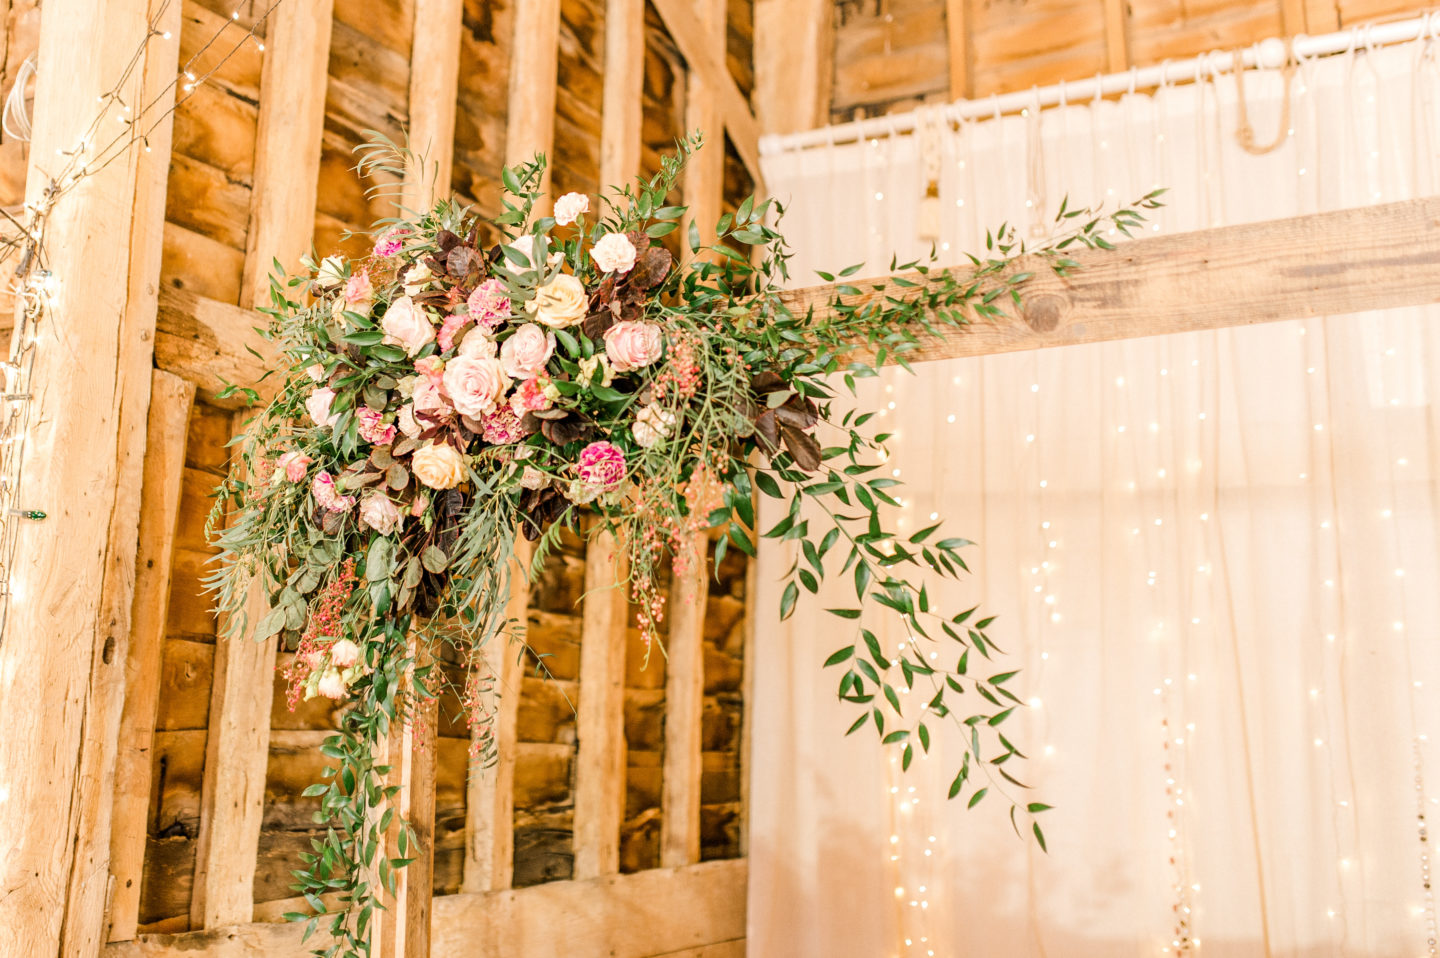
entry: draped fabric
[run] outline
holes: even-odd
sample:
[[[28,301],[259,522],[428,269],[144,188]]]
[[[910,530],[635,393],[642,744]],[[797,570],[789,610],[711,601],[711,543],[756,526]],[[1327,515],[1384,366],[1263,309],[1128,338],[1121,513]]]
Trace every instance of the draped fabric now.
[[[904,775],[868,730],[843,737],[855,713],[834,697],[839,675],[820,664],[849,638],[811,596],[785,624],[776,613],[789,551],[767,540],[759,563],[750,840],[749,953],[760,958],[958,956],[1412,956],[1436,953],[1422,815],[1440,815],[1440,434],[1433,397],[1440,384],[1440,312],[1425,307],[917,365],[916,376],[892,369],[860,393],[895,432],[886,464],[902,481],[901,532],[945,516],[947,534],[971,537],[971,577],[940,592],[951,611],[981,603],[1004,650],[990,672],[1023,668],[1017,687],[1031,706],[1004,727],[1030,760],[1005,767],[1034,787],[1021,801],[1044,801],[1049,854],[1014,834],[997,794],[970,811],[945,796],[961,755],[959,728],[937,729],[935,748]],[[1281,72],[1248,72],[1243,87],[1257,142],[1284,141],[1270,153],[1252,156],[1237,145],[1237,85],[1233,76],[943,129],[923,116],[918,133],[768,157],[766,177],[787,211],[796,285],[863,259],[871,276],[930,247],[920,232],[938,227],[943,262],[984,246],[986,229],[1008,221],[1025,237],[1044,235],[1059,204],[1116,203],[1166,185],[1168,205],[1144,229],[1173,233],[1440,193],[1440,48],[1420,42],[1303,63],[1290,79],[1288,117]],[[908,638],[887,622],[890,648]]]

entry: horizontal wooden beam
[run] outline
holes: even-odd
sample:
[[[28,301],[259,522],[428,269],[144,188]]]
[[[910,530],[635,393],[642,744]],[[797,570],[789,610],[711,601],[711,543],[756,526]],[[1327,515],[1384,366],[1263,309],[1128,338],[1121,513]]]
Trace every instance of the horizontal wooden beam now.
[[[255,311],[162,285],[159,296],[155,349],[155,365],[195,384],[198,399],[213,405],[236,407],[242,404],[241,397],[233,396],[223,401],[216,398],[226,382],[255,387],[266,370],[277,369],[276,373],[259,386],[263,393],[278,387],[282,381],[272,347],[254,331],[265,324],[267,317]]]
[[[1021,287],[1023,306],[1002,319],[949,328],[909,357],[913,360],[934,360],[1237,326],[1440,302],[1440,196],[1322,214],[1136,240],[1111,251],[1081,250],[1071,257],[1082,264],[1065,278],[1056,277],[1044,263],[1027,258],[1016,269],[1036,274]],[[885,297],[912,297],[918,290],[897,285],[892,277],[848,282],[863,293],[842,298],[847,304],[876,302]],[[835,285],[794,289],[782,297],[792,311],[828,311],[835,297]],[[918,274],[906,274],[908,282],[924,281]]]
[[[668,955],[734,941],[745,936],[747,860],[733,859],[669,869],[657,869],[584,881],[554,882],[512,890],[442,896],[434,899],[434,954],[484,958],[564,958],[595,955]],[[320,937],[302,943],[303,923],[254,923],[235,927],[172,935],[141,935],[135,940],[108,945],[103,958],[247,958],[261,954],[271,958],[308,958],[313,947],[324,947]]]

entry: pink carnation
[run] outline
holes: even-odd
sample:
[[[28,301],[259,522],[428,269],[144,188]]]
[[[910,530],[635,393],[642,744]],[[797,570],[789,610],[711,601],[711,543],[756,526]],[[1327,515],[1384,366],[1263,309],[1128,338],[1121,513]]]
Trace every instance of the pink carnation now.
[[[374,248],[375,255],[384,258],[392,257],[400,252],[403,247],[403,237],[409,233],[407,229],[396,227],[385,232],[377,241]]]
[[[339,668],[348,668],[356,664],[359,660],[361,651],[357,644],[349,639],[341,638],[332,644],[329,651],[332,664]]]
[[[363,306],[367,309],[373,300],[374,294],[373,284],[368,274],[361,272],[353,275],[346,281],[343,294],[344,300],[347,306]]]
[[[394,440],[397,430],[395,425],[391,424],[387,425],[383,421],[383,412],[372,408],[367,405],[361,407],[357,415],[357,430],[360,437],[366,441],[376,445],[387,445]]]
[[[607,441],[597,441],[591,443],[581,450],[577,466],[577,475],[583,484],[607,490],[615,488],[624,479],[626,464],[625,457],[620,449]]]
[[[510,408],[519,416],[523,416],[526,412],[539,411],[551,408],[553,401],[545,392],[545,388],[550,382],[549,377],[542,373],[532,378],[521,380],[511,397]]]
[[[437,341],[442,352],[447,351],[453,348],[455,334],[467,323],[472,319],[469,315],[459,314],[451,314],[446,316],[437,335]]]
[[[511,304],[509,299],[505,294],[505,287],[499,280],[492,278],[480,284],[469,296],[467,302],[470,318],[485,329],[492,330],[501,324],[510,314]]]
[[[305,477],[308,465],[313,461],[310,457],[298,451],[291,451],[283,454],[278,458],[276,465],[278,470],[291,482],[299,482]]]
[[[334,479],[327,471],[321,470],[312,481],[312,493],[318,505],[332,512],[345,512],[351,509],[355,503],[354,497],[340,495],[336,489]]]
[[[501,405],[492,412],[482,416],[482,438],[487,442],[498,445],[512,444],[526,437],[526,433],[522,427],[520,419],[509,406]]]

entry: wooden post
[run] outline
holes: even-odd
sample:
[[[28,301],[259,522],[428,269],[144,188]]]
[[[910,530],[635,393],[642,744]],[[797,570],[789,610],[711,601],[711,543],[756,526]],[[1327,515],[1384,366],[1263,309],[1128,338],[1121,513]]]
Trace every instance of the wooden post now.
[[[250,217],[241,290],[241,306],[269,304],[269,278],[275,259],[289,272],[298,269],[299,261],[311,246],[317,196],[333,9],[333,0],[280,3],[270,17],[263,61]]]
[[[1111,73],[1121,72],[1129,68],[1130,62],[1126,32],[1126,20],[1127,16],[1125,0],[1104,0],[1103,9],[1107,68]],[[1287,3],[1298,3],[1302,0],[1283,0]]]
[[[556,96],[560,11],[560,0],[516,0],[514,11],[514,28],[510,67],[505,152],[506,165],[528,162],[537,153],[544,153],[549,161],[538,191],[547,194],[550,187]],[[548,201],[541,200],[539,216],[548,208]]]
[[[757,119],[761,134],[783,134],[803,131],[821,126],[829,113],[834,65],[834,3],[829,0],[756,0],[754,10],[755,107]]]
[[[605,51],[602,101],[602,127],[599,182],[601,192],[630,183],[639,173],[642,135],[643,74],[645,53],[644,34],[644,0],[608,0],[605,11]]]
[[[605,532],[591,537],[586,553],[585,594],[583,601],[580,676],[581,690],[577,721],[578,746],[573,840],[575,880],[617,873],[619,861],[619,831],[624,809],[626,746],[623,721],[625,660],[628,625],[628,598],[622,582],[626,577],[624,554],[613,536]]]
[[[670,623],[667,650],[660,862],[662,867],[675,867],[700,861],[700,825],[702,750],[701,736],[704,701],[704,630],[709,577],[708,560],[708,535],[699,531],[686,540],[684,553],[676,557],[669,604]]]
[[[946,20],[949,84],[949,96],[951,100],[968,99],[973,88],[973,72],[969,44],[969,0],[946,0],[945,16]]]
[[[684,199],[688,208],[682,227],[682,251],[688,256],[690,223],[697,224],[702,247],[714,243],[714,230],[723,200],[725,145],[724,129],[718,94],[703,77],[691,71],[686,77],[686,132],[702,130],[707,144],[686,166],[683,185]],[[723,63],[726,37],[726,3],[722,0],[695,0],[696,27],[703,32],[706,43],[719,52]]]
[[[168,607],[173,546],[179,515],[189,417],[195,391],[193,384],[158,369],[153,374],[142,491],[145,508],[141,514],[129,645],[126,653],[124,702],[119,733],[114,789],[109,869],[114,883],[110,912],[108,941],[130,940],[136,935],[151,788],[152,744],[159,700],[162,653]]]
[[[513,791],[519,706],[524,669],[521,650],[504,636],[497,636],[485,650],[484,666],[493,680],[498,701],[493,734],[497,751],[496,764],[489,770],[472,763],[467,784],[466,854],[462,891],[475,893],[510,888],[513,876]],[[505,616],[514,622],[521,638],[527,627],[529,600],[528,566],[534,549],[523,537],[516,542],[510,595]]]
[[[158,266],[166,157],[133,149],[82,179],[57,201],[46,228],[46,265],[62,283],[53,310],[38,333],[25,463],[17,488],[20,504],[48,512],[48,520],[19,528],[9,587],[13,590],[5,634],[0,639],[0,700],[13,703],[0,753],[0,953],[33,956],[95,954],[103,941],[113,778],[130,619],[154,324]],[[149,103],[173,76],[176,50],[148,37],[147,4],[75,0],[50,0],[43,11],[26,200],[40,202],[43,193],[98,112],[102,130],[114,130],[121,106],[99,103],[141,51],[123,95],[125,104]],[[155,130],[168,145],[169,116]]]
[[[416,212],[427,211],[438,199],[449,196],[452,172],[461,32],[463,27],[463,0],[415,0],[409,93],[409,133],[411,149],[424,157],[426,169],[406,179],[403,200],[404,207]]]

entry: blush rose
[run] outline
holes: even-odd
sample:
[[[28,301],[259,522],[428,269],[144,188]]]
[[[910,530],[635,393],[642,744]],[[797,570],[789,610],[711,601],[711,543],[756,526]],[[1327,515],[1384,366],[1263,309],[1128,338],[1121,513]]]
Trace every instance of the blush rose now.
[[[556,346],[556,335],[533,323],[527,323],[520,326],[500,347],[500,357],[505,373],[516,379],[531,379],[543,371]]]
[[[617,372],[627,372],[647,366],[658,360],[663,350],[663,337],[660,327],[654,324],[635,321],[623,321],[615,324],[605,331],[604,338],[606,353]]]

